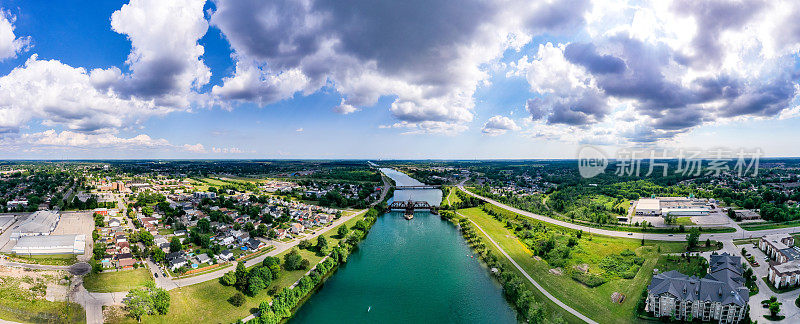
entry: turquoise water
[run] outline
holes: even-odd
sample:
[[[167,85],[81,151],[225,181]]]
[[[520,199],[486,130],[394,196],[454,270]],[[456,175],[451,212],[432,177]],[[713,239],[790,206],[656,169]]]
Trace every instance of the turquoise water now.
[[[488,271],[472,253],[455,226],[427,212],[417,212],[412,220],[405,220],[400,212],[390,212],[380,217],[360,246],[340,268],[309,301],[305,303],[290,322],[295,323],[516,323],[515,313],[504,299],[501,287],[491,277]],[[426,197],[441,200],[441,190],[421,190],[435,193],[418,193],[417,201]],[[399,177],[403,184],[395,178],[399,185],[407,184],[406,179]],[[396,174],[386,173],[394,178]]]

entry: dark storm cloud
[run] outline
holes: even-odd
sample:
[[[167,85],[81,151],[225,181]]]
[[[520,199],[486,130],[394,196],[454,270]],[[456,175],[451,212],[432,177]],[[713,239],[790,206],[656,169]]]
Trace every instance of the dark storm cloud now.
[[[698,78],[685,85],[673,76],[668,79],[667,74],[674,75],[675,70],[685,69],[686,57],[661,43],[651,44],[621,34],[591,43],[574,43],[567,46],[564,51],[565,58],[572,63],[584,67],[594,78],[602,96],[634,100],[633,105],[637,115],[651,117],[646,125],[638,125],[635,131],[629,131],[623,136],[634,142],[650,142],[671,137],[697,126],[723,118],[746,116],[773,117],[790,106],[796,93],[795,85],[800,73],[792,58],[777,69],[779,72],[756,77],[721,74]],[[605,109],[586,110],[586,107],[603,107],[589,103],[606,101],[586,96],[575,97],[571,92],[560,97],[548,97],[528,102],[528,109],[534,119],[546,118],[548,123],[575,125],[601,120],[604,115],[596,113]],[[600,47],[614,49],[613,54],[601,54]],[[739,20],[728,17],[729,22],[718,24],[728,26]],[[720,14],[727,11],[711,11]]]
[[[674,131],[677,130],[681,130],[700,125],[704,120],[705,114],[701,109],[694,107],[688,107],[684,108],[667,110],[657,117],[653,126],[657,129]]]
[[[605,100],[601,95],[587,90],[575,96],[567,97],[561,97],[550,95],[540,98],[529,99],[526,104],[526,108],[534,120],[546,119],[548,124],[560,124],[574,126],[583,126],[601,121],[609,113],[609,108]]]
[[[183,87],[179,81],[180,76],[188,69],[191,68],[185,59],[174,57],[162,57],[137,66],[130,77],[123,79],[120,83],[113,85],[118,92],[124,96],[137,96],[151,98],[181,91]]]
[[[545,106],[542,98],[535,98],[533,99],[528,99],[526,103],[526,109],[534,120],[538,120],[542,119],[548,115],[549,111]]]
[[[679,13],[693,16],[698,24],[697,32],[692,42],[696,52],[692,59],[697,62],[718,64],[721,57],[721,45],[718,40],[721,33],[727,30],[738,30],[765,6],[766,2],[761,0],[706,0],[702,1],[690,0],[679,0],[673,3],[673,9]]]
[[[571,43],[565,48],[564,53],[565,58],[572,63],[584,66],[586,68],[593,73],[605,74],[606,73],[620,73],[626,70],[625,62],[618,58],[610,55],[602,55],[598,54],[594,45],[587,43]]]
[[[585,24],[585,20],[582,14],[590,8],[591,4],[589,0],[565,0],[561,1],[555,1],[551,3],[544,3],[539,6],[539,10],[534,14],[528,22],[529,27],[534,30],[542,30],[560,32],[575,30],[579,29]]]
[[[793,73],[782,73],[782,78],[778,77],[756,87],[731,100],[729,105],[722,108],[720,114],[724,117],[731,117],[744,115],[763,116],[767,117],[776,115],[786,108],[790,107],[792,100],[796,93],[795,86],[795,80],[800,76],[796,71]]]
[[[217,10],[212,17],[212,23],[222,29],[226,37],[237,51],[250,58],[268,62],[270,68],[277,70],[299,67],[302,60],[316,53],[326,40],[336,39],[335,51],[339,54],[349,54],[365,62],[374,61],[382,72],[391,75],[409,76],[416,82],[438,85],[455,82],[445,67],[459,57],[454,46],[467,44],[474,39],[477,28],[494,17],[498,8],[485,1],[472,0],[460,1],[433,0],[393,1],[339,0],[335,1],[323,0],[316,1],[307,6],[298,1],[269,1],[248,0],[244,1],[217,1]],[[332,67],[328,64],[312,65],[303,65],[303,71],[312,78],[328,73]]]
[[[598,85],[608,95],[622,98],[638,100],[648,115],[666,108],[683,107],[691,101],[691,94],[677,82],[668,80],[661,69],[674,62],[672,52],[666,45],[653,46],[624,35],[614,36],[608,42],[622,48],[622,56],[615,58],[624,62],[626,68],[624,72],[609,74],[595,73]],[[610,56],[604,60],[612,60]]]
[[[414,81],[429,84],[444,84],[453,82],[445,67],[458,57],[454,46],[471,43],[480,25],[494,18],[498,8],[485,1],[475,0],[456,1],[438,0],[377,1],[369,0],[317,0],[315,7],[320,11],[329,13],[329,19],[326,29],[335,31],[341,41],[341,50],[364,61],[375,60],[380,70],[392,75],[415,73],[412,79],[421,79]]]
[[[248,63],[254,61],[264,65],[266,73],[273,74],[297,68],[310,78],[310,84],[322,84],[326,81],[342,84],[356,79],[368,68],[382,76],[425,87],[421,96],[425,99],[443,98],[474,84],[477,76],[471,54],[492,47],[497,38],[486,31],[506,26],[500,12],[516,6],[528,11],[518,13],[524,20],[521,24],[534,34],[549,32],[555,33],[580,29],[584,24],[583,13],[590,7],[589,0],[556,1],[552,3],[531,4],[522,1],[505,3],[482,0],[465,0],[461,1],[439,0],[382,1],[364,0],[311,0],[307,1],[215,0],[216,9],[211,18],[211,24],[220,28],[236,52],[237,60]],[[350,85],[344,95],[349,104],[360,105],[369,103],[374,97],[374,90]],[[251,86],[251,91],[239,90],[237,99],[258,99],[270,86],[261,87]]]

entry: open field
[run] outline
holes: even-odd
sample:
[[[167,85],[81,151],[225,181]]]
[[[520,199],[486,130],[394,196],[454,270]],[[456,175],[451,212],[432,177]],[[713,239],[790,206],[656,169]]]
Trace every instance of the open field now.
[[[128,291],[134,288],[143,287],[147,281],[152,279],[150,272],[146,268],[142,267],[137,269],[112,272],[94,273],[87,275],[84,279],[84,287],[91,292],[117,292]]]
[[[601,236],[581,239],[572,254],[569,265],[588,264],[590,273],[597,271],[598,263],[606,256],[619,253],[626,249],[635,251],[637,255],[646,258],[643,264],[633,279],[616,278],[594,288],[590,288],[565,275],[553,275],[547,262],[534,259],[526,247],[502,224],[476,207],[459,211],[464,215],[474,221],[482,228],[538,282],[550,293],[571,307],[601,323],[631,323],[637,321],[634,310],[639,297],[649,281],[652,272],[660,253],[677,252],[685,251],[685,243],[677,242],[658,242],[646,241],[645,246],[641,246],[641,241],[636,239],[613,238]],[[626,300],[620,304],[611,303],[610,296],[614,292],[619,292],[627,296]]]
[[[81,306],[75,303],[69,303],[62,301],[49,301],[45,299],[47,287],[54,286],[60,286],[66,294],[66,282],[61,282],[64,273],[49,271],[24,271],[16,269],[4,271],[0,275],[0,318],[11,321],[29,323],[55,323],[59,322],[78,323],[85,323],[85,311]]]
[[[675,224],[678,225],[686,225],[684,226],[696,225],[691,219],[691,217],[678,217]]]
[[[221,285],[217,280],[211,280],[198,284],[170,290],[170,309],[166,315],[149,315],[142,318],[142,323],[229,323],[245,317],[264,300],[269,300],[267,290],[263,290],[254,297],[246,297],[243,306],[235,307],[226,300],[237,292],[235,288]]]

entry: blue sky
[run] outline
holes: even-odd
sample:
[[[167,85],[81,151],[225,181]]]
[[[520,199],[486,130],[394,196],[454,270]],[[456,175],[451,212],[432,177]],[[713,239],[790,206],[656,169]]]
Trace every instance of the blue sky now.
[[[529,1],[358,1],[306,0],[266,1],[136,0],[132,1],[0,1],[0,158],[451,158],[573,158],[582,145],[598,145],[610,151],[625,147],[762,149],[767,156],[797,156],[799,50],[800,46],[800,6],[790,1],[621,1],[599,0]]]

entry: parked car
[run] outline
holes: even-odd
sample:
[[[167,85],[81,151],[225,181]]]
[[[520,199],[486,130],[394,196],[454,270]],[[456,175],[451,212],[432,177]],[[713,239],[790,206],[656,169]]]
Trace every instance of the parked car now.
[[[154,273],[155,278],[158,278],[158,276],[159,278],[158,273]]]

